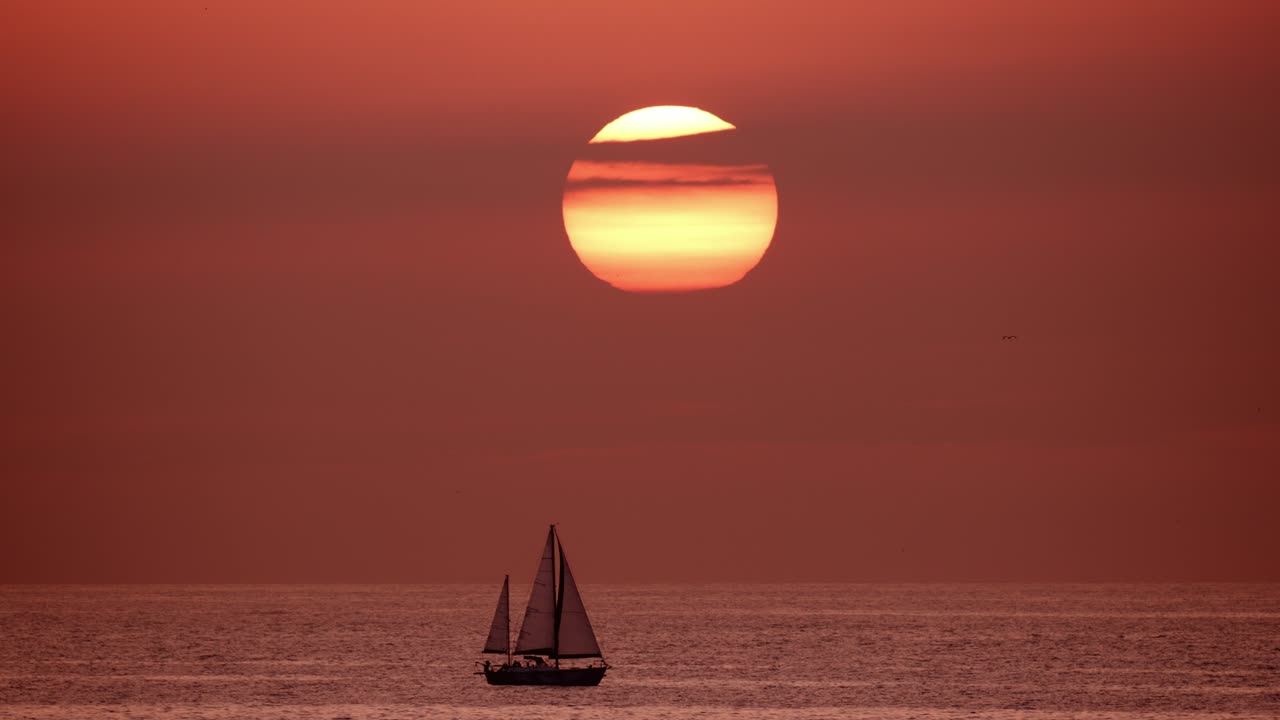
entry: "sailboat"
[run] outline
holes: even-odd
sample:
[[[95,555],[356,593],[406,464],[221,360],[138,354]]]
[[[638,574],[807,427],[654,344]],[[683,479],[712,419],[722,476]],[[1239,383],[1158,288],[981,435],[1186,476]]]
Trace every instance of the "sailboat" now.
[[[533,685],[594,686],[599,684],[610,666],[605,662],[557,534],[555,525],[551,525],[537,571],[521,629],[513,650],[510,641],[509,592],[509,576],[505,577],[483,654],[505,654],[507,662],[497,665],[485,660],[482,671],[488,683],[494,685]],[[561,666],[561,660],[600,659],[586,666]],[[556,583],[556,552],[559,556],[559,584]]]

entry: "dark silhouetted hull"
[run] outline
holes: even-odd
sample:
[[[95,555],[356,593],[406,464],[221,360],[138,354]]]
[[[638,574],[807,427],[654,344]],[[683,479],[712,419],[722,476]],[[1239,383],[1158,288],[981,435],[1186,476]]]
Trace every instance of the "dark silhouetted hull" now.
[[[600,683],[607,669],[603,667],[573,668],[521,668],[488,669],[483,673],[490,685],[536,685],[559,686],[594,686]]]

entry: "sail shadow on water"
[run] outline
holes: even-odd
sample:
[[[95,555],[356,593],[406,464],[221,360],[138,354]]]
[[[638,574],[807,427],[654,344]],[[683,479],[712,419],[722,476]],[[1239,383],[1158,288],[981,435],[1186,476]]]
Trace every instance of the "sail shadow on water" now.
[[[521,628],[513,650],[510,641],[509,576],[505,578],[483,653],[506,655],[506,662],[496,665],[486,659],[481,672],[490,685],[533,685],[594,686],[600,683],[609,667],[604,659],[554,525],[551,525],[537,571]],[[588,660],[599,659],[586,665],[562,665],[563,660]],[[557,586],[556,554],[559,558],[559,582]]]

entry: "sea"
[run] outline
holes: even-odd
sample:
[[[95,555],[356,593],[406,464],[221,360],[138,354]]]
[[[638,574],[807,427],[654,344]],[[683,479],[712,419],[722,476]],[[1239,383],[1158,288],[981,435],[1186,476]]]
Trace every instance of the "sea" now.
[[[499,591],[498,585],[433,585],[0,586],[0,718],[59,720],[95,718],[399,720],[435,718],[470,720],[569,718],[631,719],[828,718],[935,720],[1089,718],[1163,720],[1201,718],[1280,718],[1280,585],[1228,584],[836,584],[580,585],[611,671],[598,688],[490,687],[475,673]],[[528,587],[512,586],[513,625],[518,623]]]

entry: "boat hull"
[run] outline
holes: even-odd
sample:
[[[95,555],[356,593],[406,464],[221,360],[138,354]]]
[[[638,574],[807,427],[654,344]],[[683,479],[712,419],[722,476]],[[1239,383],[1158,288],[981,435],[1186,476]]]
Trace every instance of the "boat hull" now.
[[[571,668],[553,668],[522,667],[518,668],[496,668],[483,671],[487,682],[492,685],[536,685],[559,686],[594,686],[599,684],[603,678],[607,668],[603,667]]]

